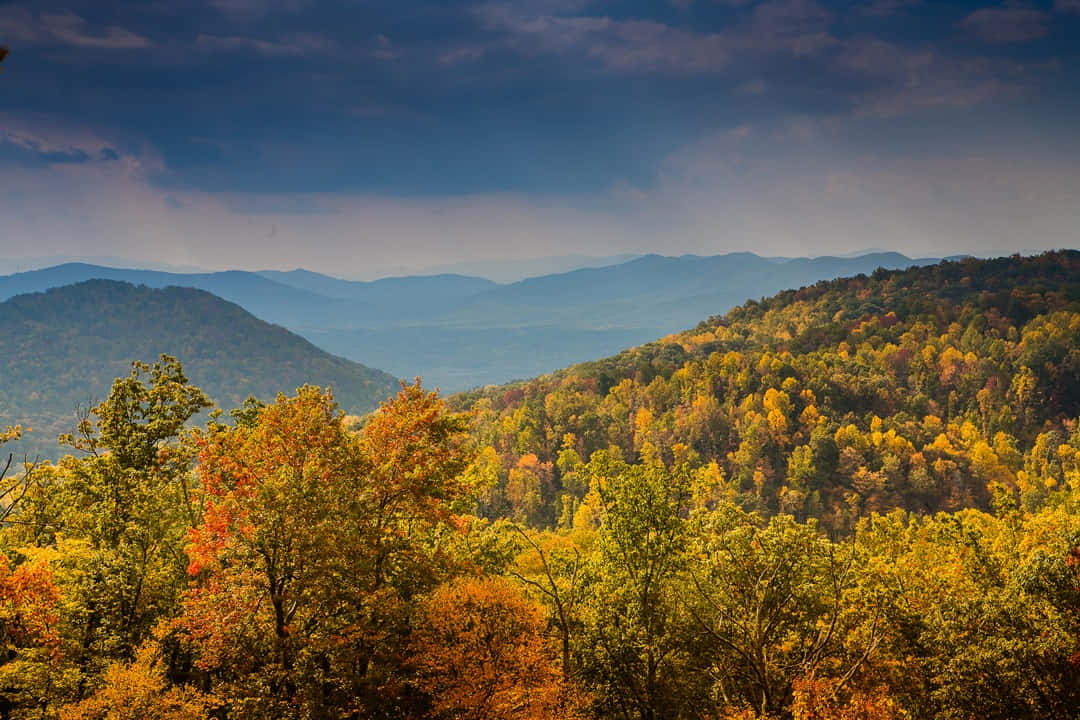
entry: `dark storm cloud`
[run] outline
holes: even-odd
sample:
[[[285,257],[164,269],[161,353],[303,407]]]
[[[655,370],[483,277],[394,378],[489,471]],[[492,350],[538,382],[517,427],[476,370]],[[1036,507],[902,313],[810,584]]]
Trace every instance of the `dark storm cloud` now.
[[[987,42],[1002,44],[1027,42],[1044,37],[1048,34],[1049,15],[1032,7],[1014,6],[1004,6],[991,8],[981,8],[966,16],[960,25]]]
[[[1013,172],[1017,152],[1072,160],[1080,105],[1077,78],[1080,8],[1075,0],[1021,3],[918,0],[678,0],[516,0],[504,2],[361,2],[341,0],[36,0],[0,4],[0,40],[14,48],[0,81],[0,172],[67,170],[62,182],[40,179],[44,194],[102,173],[88,197],[114,182],[111,203],[146,192],[172,225],[220,195],[222,212],[250,218],[283,213],[314,220],[342,209],[324,198],[401,198],[404,204],[387,203],[405,214],[463,197],[459,218],[473,218],[490,196],[493,213],[512,212],[535,223],[528,237],[543,237],[546,217],[555,235],[569,219],[612,234],[595,242],[616,242],[617,224],[581,219],[630,198],[666,198],[668,210],[654,212],[668,223],[680,172],[671,161],[705,140],[740,130],[763,140],[739,162],[777,174],[776,187],[792,188],[780,172],[798,142],[819,152],[799,156],[823,178],[842,164],[845,176],[872,166],[844,159],[872,151],[878,168],[961,151]],[[277,223],[276,239],[288,238],[289,224]],[[380,212],[378,227],[392,228],[394,220]],[[1057,167],[1045,177],[1068,177],[1068,168]],[[1029,174],[1017,184],[1043,186]],[[400,221],[409,233],[426,228]],[[703,211],[685,207],[685,219]],[[355,201],[370,211],[375,201]]]

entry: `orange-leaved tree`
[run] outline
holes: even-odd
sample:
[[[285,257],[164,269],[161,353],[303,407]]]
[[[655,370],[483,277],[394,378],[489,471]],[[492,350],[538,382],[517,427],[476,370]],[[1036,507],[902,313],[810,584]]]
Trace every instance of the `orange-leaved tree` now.
[[[359,436],[349,432],[330,394],[313,387],[301,388],[294,398],[279,397],[274,404],[239,416],[237,427],[214,426],[203,440],[198,469],[207,505],[201,524],[193,530],[188,550],[195,587],[188,592],[179,626],[195,645],[199,665],[230,699],[230,713],[242,717],[345,717],[372,712],[375,704],[386,701],[408,626],[408,602],[452,573],[455,564],[445,557],[446,537],[457,531],[455,509],[468,488],[458,479],[469,460],[463,419],[446,413],[440,400],[417,385],[407,386],[375,414]]]
[[[795,682],[791,711],[794,720],[903,720],[909,716],[897,700],[889,696],[887,688],[881,687],[868,692],[844,689],[842,680],[835,678],[804,678]]]
[[[155,643],[149,642],[138,648],[134,661],[128,663],[116,662],[105,671],[101,688],[91,696],[79,702],[60,708],[60,720],[207,720],[216,702],[212,697],[205,695],[192,688],[173,685],[168,681],[160,651]]]
[[[431,698],[430,717],[466,720],[541,720],[577,718],[581,699],[570,685],[564,683],[556,652],[548,637],[543,611],[506,580],[469,578],[447,583],[432,593],[423,609],[411,644],[419,685]]]
[[[57,629],[58,611],[61,595],[49,564],[49,551],[27,548],[19,553],[26,556],[14,567],[6,555],[0,552],[0,715],[7,717],[9,713],[39,707],[48,692],[40,677],[47,674],[57,659],[60,639]]]

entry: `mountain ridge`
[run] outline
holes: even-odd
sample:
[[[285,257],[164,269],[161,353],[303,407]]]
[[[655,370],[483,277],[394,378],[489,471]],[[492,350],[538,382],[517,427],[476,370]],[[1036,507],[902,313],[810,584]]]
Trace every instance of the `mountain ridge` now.
[[[154,288],[109,280],[91,280],[38,293],[21,294],[0,303],[0,313],[5,319],[5,332],[0,337],[0,376],[5,380],[0,403],[0,423],[34,426],[33,446],[47,446],[59,433],[72,429],[73,402],[88,403],[104,398],[113,379],[126,375],[132,361],[154,362],[163,353],[180,359],[189,377],[225,410],[239,406],[249,394],[267,400],[307,383],[332,387],[341,406],[350,413],[364,413],[397,390],[398,382],[392,375],[334,356],[284,328],[257,319],[240,306],[201,290],[178,287]]]
[[[110,268],[73,264],[0,278],[0,297],[97,275],[154,286],[195,286],[241,305],[258,318],[287,327],[333,353],[405,377],[421,376],[430,384],[451,391],[538,375],[679,330],[752,298],[834,277],[872,272],[878,267],[898,268],[932,261],[890,253],[851,258],[763,258],[747,251],[713,256],[666,256],[653,253],[601,268],[583,268],[501,284],[464,275],[409,276],[368,281],[343,280],[307,270],[181,274]]]

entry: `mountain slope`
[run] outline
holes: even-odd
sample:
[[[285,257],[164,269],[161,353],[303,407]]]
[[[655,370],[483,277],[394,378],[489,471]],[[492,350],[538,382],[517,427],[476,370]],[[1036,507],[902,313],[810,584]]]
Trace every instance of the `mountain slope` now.
[[[300,332],[324,348],[406,376],[420,374],[429,383],[450,391],[539,374],[645,342],[696,323],[700,318],[778,291],[840,276],[872,272],[879,267],[902,268],[935,261],[911,259],[893,252],[853,258],[766,259],[746,252],[712,257],[650,255],[611,267],[583,269],[501,285],[444,303],[428,303],[413,319],[402,318],[397,325],[334,329],[309,328]]]
[[[577,461],[613,446],[628,460],[684,464],[724,494],[755,510],[819,517],[827,528],[847,531],[861,514],[898,507],[929,512],[1012,502],[1033,506],[1051,487],[1080,481],[1070,462],[1080,451],[1080,252],[1065,251],[1028,258],[959,261],[819,283],[744,305],[662,340],[522,383],[465,394],[453,399],[459,407],[475,406],[480,421],[476,433],[500,455],[502,485],[491,496],[490,514],[507,514],[538,525],[570,520],[585,491],[574,474]]]
[[[38,293],[17,296],[0,304],[0,317],[4,317],[4,333],[0,335],[0,425],[19,423],[35,427],[34,444],[53,442],[57,433],[70,430],[76,403],[85,405],[104,398],[113,379],[127,374],[133,360],[153,361],[163,352],[181,360],[189,377],[223,409],[238,406],[249,394],[265,399],[307,383],[332,387],[342,408],[355,413],[368,411],[397,389],[394,377],[327,353],[281,327],[260,321],[238,306],[201,290],[173,287],[154,289],[106,280],[94,280]]]
[[[582,269],[562,274],[533,278],[490,289],[469,299],[445,318],[449,322],[469,323],[471,317],[482,316],[489,322],[502,322],[518,326],[531,323],[549,325],[556,316],[572,323],[587,323],[591,326],[664,327],[666,333],[684,327],[707,314],[790,287],[797,287],[823,279],[870,272],[880,267],[895,269],[933,262],[937,260],[914,260],[897,253],[872,254],[855,258],[822,257],[773,260],[745,252],[705,257],[689,255],[676,257],[649,255],[612,267]]]
[[[513,260],[467,261],[445,264],[427,268],[424,272],[439,273],[453,273],[485,277],[500,283],[508,283],[531,277],[563,273],[586,267],[602,267],[620,264],[640,256],[640,254],[625,253],[606,256],[578,255],[549,256],[545,257]]]
[[[619,264],[538,277],[503,285],[475,277],[448,275],[388,278],[371,282],[347,281],[304,270],[181,274],[69,264],[0,278],[0,298],[94,278],[112,279],[157,287],[172,285],[200,288],[239,304],[260,319],[286,326],[330,352],[406,377],[421,375],[429,385],[451,391],[535,375],[641,343],[691,325],[704,316],[777,291],[843,275],[873,272],[877,267],[900,268],[927,262],[890,252],[850,258],[762,258],[747,252],[709,257],[648,255]]]

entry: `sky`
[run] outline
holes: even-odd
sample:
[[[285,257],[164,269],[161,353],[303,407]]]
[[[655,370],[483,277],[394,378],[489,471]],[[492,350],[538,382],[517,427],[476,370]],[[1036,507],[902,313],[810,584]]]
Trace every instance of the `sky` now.
[[[0,0],[0,43],[11,48],[0,78],[0,259],[95,255],[204,268],[308,268],[346,277],[372,277],[455,263],[575,254],[752,252],[793,256],[849,253],[864,248],[891,248],[912,256],[997,255],[1080,245],[1080,0],[979,2],[916,0],[521,0],[506,2],[326,0]]]

